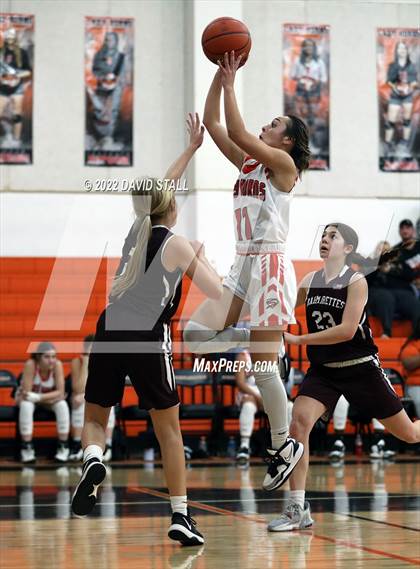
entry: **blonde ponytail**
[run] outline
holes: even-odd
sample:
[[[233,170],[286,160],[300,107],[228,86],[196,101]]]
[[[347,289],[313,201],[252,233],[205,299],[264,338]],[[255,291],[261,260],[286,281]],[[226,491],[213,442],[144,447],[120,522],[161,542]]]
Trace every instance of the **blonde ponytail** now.
[[[114,297],[119,298],[129,289],[135,285],[141,273],[140,270],[143,265],[143,273],[145,268],[147,245],[152,233],[152,217],[156,218],[164,216],[169,210],[172,200],[173,194],[172,192],[162,188],[157,179],[148,178],[136,181],[136,189],[132,191],[133,205],[137,218],[135,223],[139,225],[137,236],[136,245],[130,254],[130,258],[123,273],[115,278],[111,291],[110,297]]]

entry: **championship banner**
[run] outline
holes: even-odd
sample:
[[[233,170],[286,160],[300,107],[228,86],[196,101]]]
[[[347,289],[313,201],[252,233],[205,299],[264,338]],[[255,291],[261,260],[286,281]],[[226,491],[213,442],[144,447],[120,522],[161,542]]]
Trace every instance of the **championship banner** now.
[[[85,164],[95,166],[131,166],[133,162],[132,141],[133,101],[133,60],[134,38],[134,21],[130,18],[86,17],[85,36],[85,78],[86,100],[85,149]]]
[[[329,57],[330,49],[329,26],[325,25],[291,24],[284,24],[283,45],[283,64],[284,113],[296,115],[304,120],[308,126],[310,135],[310,148],[312,155],[310,170],[329,170]]]
[[[3,13],[0,16],[0,164],[32,164],[32,111],[33,85],[34,15]]]
[[[419,172],[420,159],[420,30],[405,28],[379,28],[377,34],[377,82],[379,109],[380,141],[380,149],[379,166],[382,171],[391,172],[399,172],[404,171]]]

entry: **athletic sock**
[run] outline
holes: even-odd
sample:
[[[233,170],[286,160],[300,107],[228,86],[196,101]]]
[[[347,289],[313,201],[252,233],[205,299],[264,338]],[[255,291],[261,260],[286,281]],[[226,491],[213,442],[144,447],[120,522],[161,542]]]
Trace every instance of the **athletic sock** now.
[[[83,456],[83,462],[87,462],[89,460],[93,458],[97,458],[98,460],[102,462],[103,456],[103,452],[101,447],[97,445],[91,444],[93,445],[89,445],[84,449]]]
[[[112,438],[110,437],[106,439],[106,444],[108,447],[112,447]]]
[[[289,503],[291,503],[298,504],[303,510],[304,508],[305,496],[305,490],[291,490],[290,492],[289,499]]]
[[[183,495],[185,496],[171,496],[170,499],[171,506],[172,510],[172,514],[176,512],[182,514],[186,516],[187,514],[187,495]]]
[[[249,449],[250,443],[250,437],[248,437],[242,436],[241,439],[240,448],[244,447],[248,449]]]
[[[272,448],[276,450],[281,448],[285,442],[288,436],[288,430],[281,432],[279,432],[275,430],[271,430],[271,432]]]

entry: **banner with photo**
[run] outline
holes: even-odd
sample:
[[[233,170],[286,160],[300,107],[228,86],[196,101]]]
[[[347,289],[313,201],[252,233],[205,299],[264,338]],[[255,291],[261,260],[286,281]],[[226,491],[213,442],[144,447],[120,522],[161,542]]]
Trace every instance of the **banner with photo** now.
[[[32,164],[32,119],[34,40],[34,15],[3,13],[0,16],[0,164]]]
[[[95,166],[133,166],[133,83],[134,21],[130,18],[100,17],[86,17],[85,34],[85,79],[86,101],[85,142],[85,164]]]
[[[420,167],[420,29],[411,28],[379,28],[377,32],[377,81],[379,112],[380,148],[379,166],[382,171],[391,172],[399,172],[403,171],[418,172]]]
[[[329,138],[329,105],[330,101],[329,88],[329,69],[330,45],[329,26],[325,25],[293,24],[284,24],[283,37],[283,71],[284,113],[297,115],[305,121],[309,128],[310,140],[310,148],[312,155],[310,169],[317,170],[328,170],[330,165]]]

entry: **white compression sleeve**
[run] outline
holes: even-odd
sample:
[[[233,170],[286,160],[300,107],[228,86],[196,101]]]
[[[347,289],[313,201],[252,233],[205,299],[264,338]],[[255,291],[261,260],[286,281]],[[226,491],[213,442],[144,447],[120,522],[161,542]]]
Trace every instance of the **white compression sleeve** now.
[[[66,401],[62,400],[57,402],[52,405],[52,409],[56,415],[57,427],[57,431],[59,435],[65,435],[69,433],[70,427],[70,417],[69,408]]]
[[[253,430],[254,422],[254,418],[257,411],[257,407],[253,401],[245,401],[242,406],[239,417],[240,431],[241,437],[251,437]]]
[[[71,424],[73,428],[83,428],[84,420],[84,416],[85,404],[83,401],[79,406],[75,407],[72,407],[71,418]]]
[[[263,372],[254,370],[254,375],[256,383],[261,393],[264,405],[264,409],[268,416],[270,423],[272,442],[272,447],[276,449],[280,448],[285,441],[288,435],[288,401],[286,391],[279,372],[278,365],[276,364],[273,371]]]
[[[35,404],[29,401],[21,400],[19,407],[19,426],[20,434],[24,436],[31,436],[33,432],[33,416],[35,408]]]

